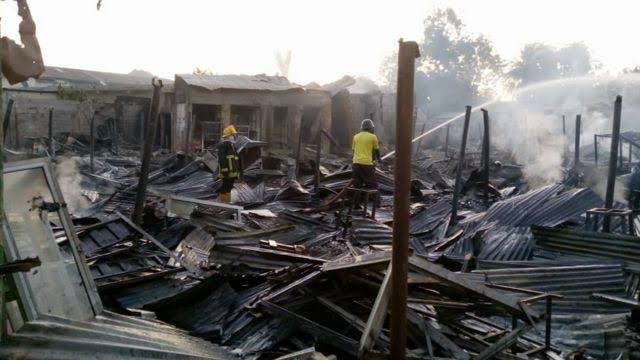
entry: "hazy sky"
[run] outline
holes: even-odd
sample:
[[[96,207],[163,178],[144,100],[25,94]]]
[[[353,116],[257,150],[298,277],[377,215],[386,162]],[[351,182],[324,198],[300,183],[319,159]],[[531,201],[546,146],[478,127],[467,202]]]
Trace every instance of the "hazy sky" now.
[[[640,65],[640,51],[637,20],[640,2],[633,0],[528,0],[448,0],[428,1],[406,0],[322,0],[103,0],[101,11],[96,10],[97,0],[30,0],[46,64],[104,71],[127,72],[133,69],[143,69],[164,77],[172,78],[175,73],[191,72],[196,66],[212,69],[216,73],[272,74],[277,71],[274,56],[275,49],[291,49],[293,53],[290,78],[299,83],[332,81],[346,74],[376,77],[381,60],[396,48],[398,38],[417,41],[422,37],[423,19],[434,6],[449,6],[455,9],[471,32],[484,34],[492,40],[498,51],[505,58],[515,58],[523,44],[536,41],[559,45],[582,40],[593,50],[595,58],[614,71],[629,66]],[[2,0],[2,34],[16,37],[18,19],[14,0]]]

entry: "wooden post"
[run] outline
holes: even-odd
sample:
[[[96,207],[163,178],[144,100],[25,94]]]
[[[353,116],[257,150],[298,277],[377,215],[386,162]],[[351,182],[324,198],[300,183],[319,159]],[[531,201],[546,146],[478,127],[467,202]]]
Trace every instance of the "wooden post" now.
[[[420,139],[416,147],[416,149],[414,157],[415,158],[417,159],[419,152],[420,149],[422,144],[423,139]],[[420,133],[421,134],[425,132],[426,125],[426,121],[425,123],[423,123],[422,129]]]
[[[594,134],[594,155],[595,165],[597,168],[598,164],[598,135],[596,134]]]
[[[461,189],[462,185],[462,170],[464,165],[464,161],[470,120],[471,112],[471,106],[466,106],[466,109],[464,123],[462,139],[459,155],[458,164],[455,183],[454,188],[452,204],[452,210],[450,222],[451,224],[455,224],[457,221],[457,212],[459,193]]]
[[[489,181],[490,143],[490,136],[489,119],[488,110],[482,109],[483,116],[484,132],[482,147],[482,161],[484,166],[483,171],[484,193],[484,203],[485,207],[488,207],[489,200],[488,197]]]
[[[4,114],[3,129],[3,140],[6,140],[6,136],[8,129],[14,101],[13,99],[9,99],[7,105],[7,109],[6,109]]]
[[[415,59],[419,56],[419,49],[416,42],[406,42],[399,40],[396,119],[396,154],[394,178],[395,182],[394,199],[394,213],[392,259],[391,316],[391,342],[390,350],[391,358],[401,360],[406,358],[407,312],[406,304],[408,289],[407,284],[408,262],[409,212],[411,170],[412,131],[413,127]]]
[[[49,156],[51,157],[55,157],[55,151],[53,141],[53,108],[50,108],[49,111],[48,132],[48,148]],[[92,173],[93,171],[93,160],[91,164],[92,166]],[[93,118],[92,120],[91,119],[93,125]]]
[[[580,146],[581,124],[581,116],[579,113],[577,116],[576,114],[575,132],[574,153],[574,169],[575,169],[579,166],[580,158]]]
[[[145,130],[144,145],[142,155],[142,160],[140,174],[137,190],[135,207],[132,217],[133,222],[139,225],[142,223],[142,218],[146,197],[146,190],[148,183],[148,178],[150,167],[152,147],[155,137],[155,132],[158,116],[161,90],[163,85],[161,80],[154,78],[152,80],[153,92],[150,110],[146,121],[145,122]]]
[[[319,188],[320,178],[320,168],[321,146],[322,140],[321,133],[321,129],[319,126],[316,138],[316,143],[315,166],[314,192],[317,193]]]
[[[93,174],[95,170],[94,166],[95,148],[95,119],[97,112],[96,110],[90,120],[90,172]]]
[[[621,112],[622,96],[618,95],[615,100],[613,121],[611,137],[611,143],[609,164],[605,203],[605,208],[610,209],[613,207],[615,186],[617,167],[618,150],[619,146],[619,140],[621,121]],[[610,231],[610,217],[605,215],[603,229],[606,233]]]
[[[302,127],[302,123],[303,119],[304,118],[300,117],[300,124],[298,134],[298,138],[296,155],[295,162],[295,170],[296,180],[300,175],[300,169],[299,171],[300,166],[302,147],[302,133],[303,135]]]
[[[446,159],[448,158],[449,140],[450,130],[450,126],[451,125],[447,124],[446,129],[445,141],[444,150],[444,158]]]

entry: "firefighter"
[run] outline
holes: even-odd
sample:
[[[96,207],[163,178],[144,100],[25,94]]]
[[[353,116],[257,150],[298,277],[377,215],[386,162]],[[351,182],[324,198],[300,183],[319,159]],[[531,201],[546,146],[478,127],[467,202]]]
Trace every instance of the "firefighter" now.
[[[240,174],[240,166],[239,157],[235,148],[235,137],[237,132],[234,126],[230,125],[223,130],[223,136],[222,140],[217,146],[219,165],[219,178],[222,179],[222,186],[219,192],[218,201],[225,203],[231,203],[231,190],[233,189],[234,183]]]
[[[353,173],[352,185],[357,188],[377,189],[378,185],[376,180],[375,173],[374,159],[380,161],[380,156],[378,139],[374,132],[375,127],[373,121],[369,119],[364,119],[361,124],[361,131],[353,137],[352,147],[353,153],[352,173]]]

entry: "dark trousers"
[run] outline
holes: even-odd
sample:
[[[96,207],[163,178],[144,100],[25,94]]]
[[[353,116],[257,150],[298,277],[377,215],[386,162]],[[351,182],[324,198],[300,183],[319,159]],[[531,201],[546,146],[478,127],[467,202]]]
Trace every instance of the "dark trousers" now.
[[[352,186],[356,188],[377,189],[378,186],[375,175],[375,165],[352,164],[352,171],[353,175],[352,180]]]
[[[230,193],[234,186],[234,184],[237,178],[222,178],[222,185],[219,191],[219,193]]]

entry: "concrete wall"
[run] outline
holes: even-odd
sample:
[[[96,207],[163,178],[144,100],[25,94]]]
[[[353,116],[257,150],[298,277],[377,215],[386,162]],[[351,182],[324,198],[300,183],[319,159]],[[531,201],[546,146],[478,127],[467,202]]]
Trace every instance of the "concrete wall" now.
[[[119,131],[124,140],[139,141],[141,113],[146,112],[151,95],[151,91],[133,91],[89,93],[89,101],[82,102],[61,99],[56,92],[17,91],[5,89],[3,93],[3,100],[5,108],[9,99],[14,99],[14,104],[7,135],[7,145],[13,148],[21,148],[27,143],[26,138],[48,137],[48,129],[49,109],[53,109],[53,128],[54,136],[58,134],[69,134],[74,137],[89,136],[91,118],[96,111],[95,126],[104,125],[109,118],[117,119]],[[167,93],[162,111],[167,112],[173,108],[173,95]]]
[[[306,91],[299,90],[280,92],[223,89],[214,91],[189,85],[177,76],[174,83],[175,93],[175,104],[173,128],[173,150],[194,150],[188,148],[189,138],[188,130],[193,120],[192,111],[192,104],[221,105],[221,119],[223,127],[231,123],[232,106],[250,106],[255,108],[252,129],[257,135],[257,140],[269,141],[272,133],[269,129],[274,126],[274,107],[287,107],[287,121],[286,132],[288,136],[289,148],[293,153],[297,146],[304,108],[314,107],[320,109],[319,122],[326,130],[331,129],[331,98],[329,92],[312,90]],[[322,148],[328,150],[330,146],[326,145]],[[311,142],[306,138],[304,142]]]

